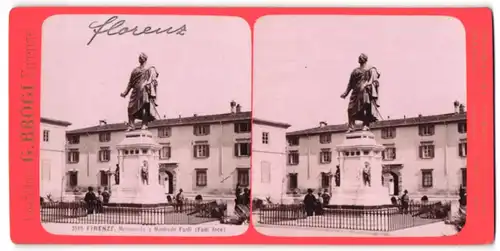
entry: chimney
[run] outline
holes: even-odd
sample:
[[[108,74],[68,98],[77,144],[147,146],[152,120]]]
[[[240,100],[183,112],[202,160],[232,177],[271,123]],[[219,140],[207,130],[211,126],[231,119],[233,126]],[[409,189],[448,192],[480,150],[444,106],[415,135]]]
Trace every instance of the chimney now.
[[[464,113],[465,111],[465,105],[461,104],[459,106],[459,113]]]
[[[388,121],[390,118],[390,116],[387,116]]]
[[[197,116],[196,112],[194,115],[193,113],[193,117],[197,117]]]
[[[403,118],[406,119],[406,115],[404,115]]]
[[[231,113],[235,113],[236,112],[235,109],[236,105],[237,105],[235,101],[233,99],[230,103]]]
[[[322,121],[319,123],[320,127],[323,127],[327,125],[328,124],[324,121]]]
[[[419,119],[421,116],[422,118],[422,114],[418,114]]]
[[[454,101],[453,105],[454,103],[454,113],[458,113],[459,112],[459,108],[460,104],[458,101]]]
[[[236,113],[242,112],[241,111],[241,106],[242,105],[238,104],[236,106]]]
[[[178,116],[179,120],[180,119],[182,118],[180,113]]]
[[[99,120],[99,124],[100,126],[104,125],[108,125],[107,124],[106,120]]]
[[[166,119],[166,115],[163,115],[163,119]]]

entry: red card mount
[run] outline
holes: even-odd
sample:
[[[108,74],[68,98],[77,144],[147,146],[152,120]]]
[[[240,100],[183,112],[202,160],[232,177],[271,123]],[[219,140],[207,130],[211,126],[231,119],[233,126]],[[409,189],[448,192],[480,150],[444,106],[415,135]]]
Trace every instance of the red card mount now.
[[[252,244],[341,244],[427,244],[431,245],[487,244],[494,240],[495,205],[494,194],[494,119],[493,48],[492,11],[487,8],[155,8],[111,7],[21,7],[12,9],[10,14],[9,101],[10,153],[10,190],[11,236],[13,242],[21,244],[73,244],[77,243],[98,244]],[[466,44],[467,119],[469,152],[467,160],[469,171],[467,175],[467,192],[468,198],[467,223],[460,233],[454,236],[430,237],[310,237],[299,238],[267,236],[259,233],[251,223],[247,232],[239,236],[203,237],[143,236],[103,236],[57,235],[47,232],[41,225],[39,197],[40,157],[40,141],[41,137],[40,122],[42,42],[42,26],[48,18],[57,15],[81,15],[84,14],[115,15],[138,15],[225,16],[240,17],[246,21],[251,30],[253,40],[254,25],[260,17],[272,15],[300,15],[419,16],[447,16],[460,20],[465,30]],[[152,152],[157,146],[151,146]]]

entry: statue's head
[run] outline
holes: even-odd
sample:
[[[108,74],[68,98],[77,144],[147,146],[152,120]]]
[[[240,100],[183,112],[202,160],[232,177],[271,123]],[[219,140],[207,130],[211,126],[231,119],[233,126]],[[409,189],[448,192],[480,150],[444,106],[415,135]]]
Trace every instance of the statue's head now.
[[[143,64],[147,61],[148,57],[145,53],[141,53],[139,56],[139,63],[142,64]]]
[[[365,167],[369,167],[370,163],[366,161],[367,162],[364,162]]]
[[[358,58],[359,65],[360,64],[365,64],[368,60],[368,56],[366,54],[362,53],[361,54]]]

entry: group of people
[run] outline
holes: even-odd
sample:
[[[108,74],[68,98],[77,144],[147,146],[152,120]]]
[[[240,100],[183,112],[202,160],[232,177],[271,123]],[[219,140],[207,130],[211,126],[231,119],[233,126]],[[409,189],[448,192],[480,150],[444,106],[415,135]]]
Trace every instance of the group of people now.
[[[331,198],[331,195],[329,194],[327,189],[325,189],[323,193],[320,190],[315,197],[314,193],[313,195],[313,191],[312,189],[308,189],[303,201],[304,206],[307,216],[320,215],[324,214],[323,213],[323,209],[327,204],[328,206]]]
[[[87,212],[88,214],[101,213],[103,212],[103,205],[108,204],[111,196],[111,194],[106,186],[103,191],[99,186],[96,193],[93,187],[88,187],[88,190],[86,194],[85,193],[84,201],[86,204]]]
[[[237,184],[235,191],[235,207],[237,207],[239,205],[244,205],[249,207],[251,199],[250,194],[250,189],[245,187],[245,188],[242,189],[242,186],[239,184]]]

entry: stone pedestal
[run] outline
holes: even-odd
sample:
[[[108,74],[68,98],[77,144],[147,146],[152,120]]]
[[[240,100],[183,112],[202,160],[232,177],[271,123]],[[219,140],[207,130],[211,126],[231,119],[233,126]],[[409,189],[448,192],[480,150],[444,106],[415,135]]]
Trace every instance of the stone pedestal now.
[[[338,158],[340,166],[340,186],[335,191],[330,204],[341,205],[370,206],[383,205],[387,205],[391,204],[390,197],[387,192],[387,188],[382,186],[382,153],[384,147],[376,143],[374,135],[369,131],[357,131],[346,134],[343,143],[337,146]],[[368,170],[370,180],[370,184],[365,184],[363,177],[364,170]],[[364,168],[367,163],[370,168]]]
[[[152,133],[146,130],[135,130],[137,131],[125,132],[125,138],[117,145],[119,166],[119,184],[112,187],[112,195],[110,199],[110,203],[123,204],[153,204],[166,203],[166,199],[163,187],[159,184],[158,175],[159,168],[158,166],[160,146],[154,139]],[[148,168],[148,184],[143,183],[141,175],[141,171],[146,161]]]

